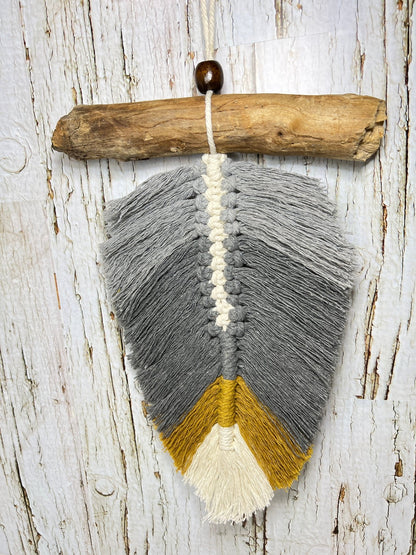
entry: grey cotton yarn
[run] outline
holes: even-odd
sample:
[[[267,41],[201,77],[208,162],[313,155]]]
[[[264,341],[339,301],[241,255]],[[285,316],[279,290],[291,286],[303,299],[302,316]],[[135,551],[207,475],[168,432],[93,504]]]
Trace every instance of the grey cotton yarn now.
[[[208,387],[221,375],[228,380],[240,375],[262,404],[267,406],[304,451],[312,443],[328,396],[349,308],[353,274],[353,251],[342,236],[333,207],[314,179],[244,162],[227,161],[222,166],[224,190],[222,217],[229,237],[226,241],[226,268],[228,301],[233,307],[230,328],[225,332],[215,327],[210,285],[209,246],[203,193],[206,188],[203,178],[204,166],[184,167],[152,177],[126,197],[109,203],[105,213],[106,229],[109,237],[102,247],[103,263],[109,293],[130,350],[130,361],[148,403],[149,412],[160,432],[168,436],[183,420]]]

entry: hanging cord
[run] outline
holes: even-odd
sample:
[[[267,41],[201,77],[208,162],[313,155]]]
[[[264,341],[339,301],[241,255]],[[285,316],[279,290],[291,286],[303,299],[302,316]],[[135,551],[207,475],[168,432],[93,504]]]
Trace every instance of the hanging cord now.
[[[207,60],[214,58],[214,42],[215,20],[215,14],[216,0],[200,0],[200,8],[202,25],[204,38],[205,48],[205,56]],[[209,8],[207,7],[209,2]]]
[[[205,56],[207,60],[214,59],[214,48],[215,14],[216,0],[210,0],[208,9],[208,0],[200,0],[200,9],[202,26],[205,46]],[[216,154],[217,152],[213,135],[212,120],[212,98],[213,92],[212,90],[208,90],[205,95],[205,118],[208,144],[209,146],[210,154]]]
[[[213,93],[213,90],[208,90],[205,96],[205,117],[207,136],[208,145],[209,145],[210,154],[217,154],[216,146],[214,141],[212,123],[212,105],[211,101]]]

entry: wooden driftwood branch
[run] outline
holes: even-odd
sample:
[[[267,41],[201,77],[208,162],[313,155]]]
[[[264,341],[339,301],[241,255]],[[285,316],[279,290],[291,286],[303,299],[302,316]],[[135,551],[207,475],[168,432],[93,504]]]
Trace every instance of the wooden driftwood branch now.
[[[365,161],[378,149],[384,132],[385,102],[377,98],[350,94],[313,96],[273,94],[255,94],[251,95],[214,95],[212,113],[214,136],[218,152],[228,153],[233,152],[290,155],[306,155],[340,159]],[[52,139],[53,148],[76,158],[114,158],[123,160],[144,159],[155,157],[201,153],[208,151],[204,114],[204,96],[167,100],[151,101],[127,104],[97,105],[81,105],[59,120]]]

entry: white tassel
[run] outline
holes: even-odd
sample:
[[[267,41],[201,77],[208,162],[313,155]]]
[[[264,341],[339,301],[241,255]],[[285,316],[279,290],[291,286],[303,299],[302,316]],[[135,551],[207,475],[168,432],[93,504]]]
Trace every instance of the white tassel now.
[[[262,509],[269,504],[272,497],[273,491],[265,475],[241,435],[237,423],[230,429],[221,427],[216,423],[212,429],[198,449],[185,475],[185,480],[196,488],[197,494],[205,501],[207,508],[207,518],[210,522],[225,523],[229,521],[240,522],[258,509]],[[222,445],[222,430],[227,432],[227,436],[232,430],[233,438],[232,449],[225,449]]]

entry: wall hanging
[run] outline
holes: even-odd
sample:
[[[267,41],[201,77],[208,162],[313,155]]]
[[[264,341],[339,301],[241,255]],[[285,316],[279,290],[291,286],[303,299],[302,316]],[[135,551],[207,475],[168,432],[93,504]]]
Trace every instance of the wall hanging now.
[[[243,95],[216,95],[222,87],[222,69],[214,59],[214,26],[215,2],[200,2],[207,58],[196,67],[196,86],[206,96],[128,104],[79,106],[59,121],[53,136],[53,147],[79,159],[109,157],[127,160],[204,152],[201,162],[152,177],[126,197],[109,203],[105,215],[108,238],[102,249],[108,290],[130,349],[130,361],[146,399],[149,413],[177,467],[206,504],[208,517],[213,522],[239,521],[269,504],[275,488],[288,488],[312,453],[312,444],[328,395],[345,324],[352,283],[352,254],[339,229],[334,209],[316,180],[244,162],[233,162],[225,155],[231,152],[306,155],[365,161],[377,150],[384,131],[385,107],[383,100],[358,95],[310,96],[267,94]]]

